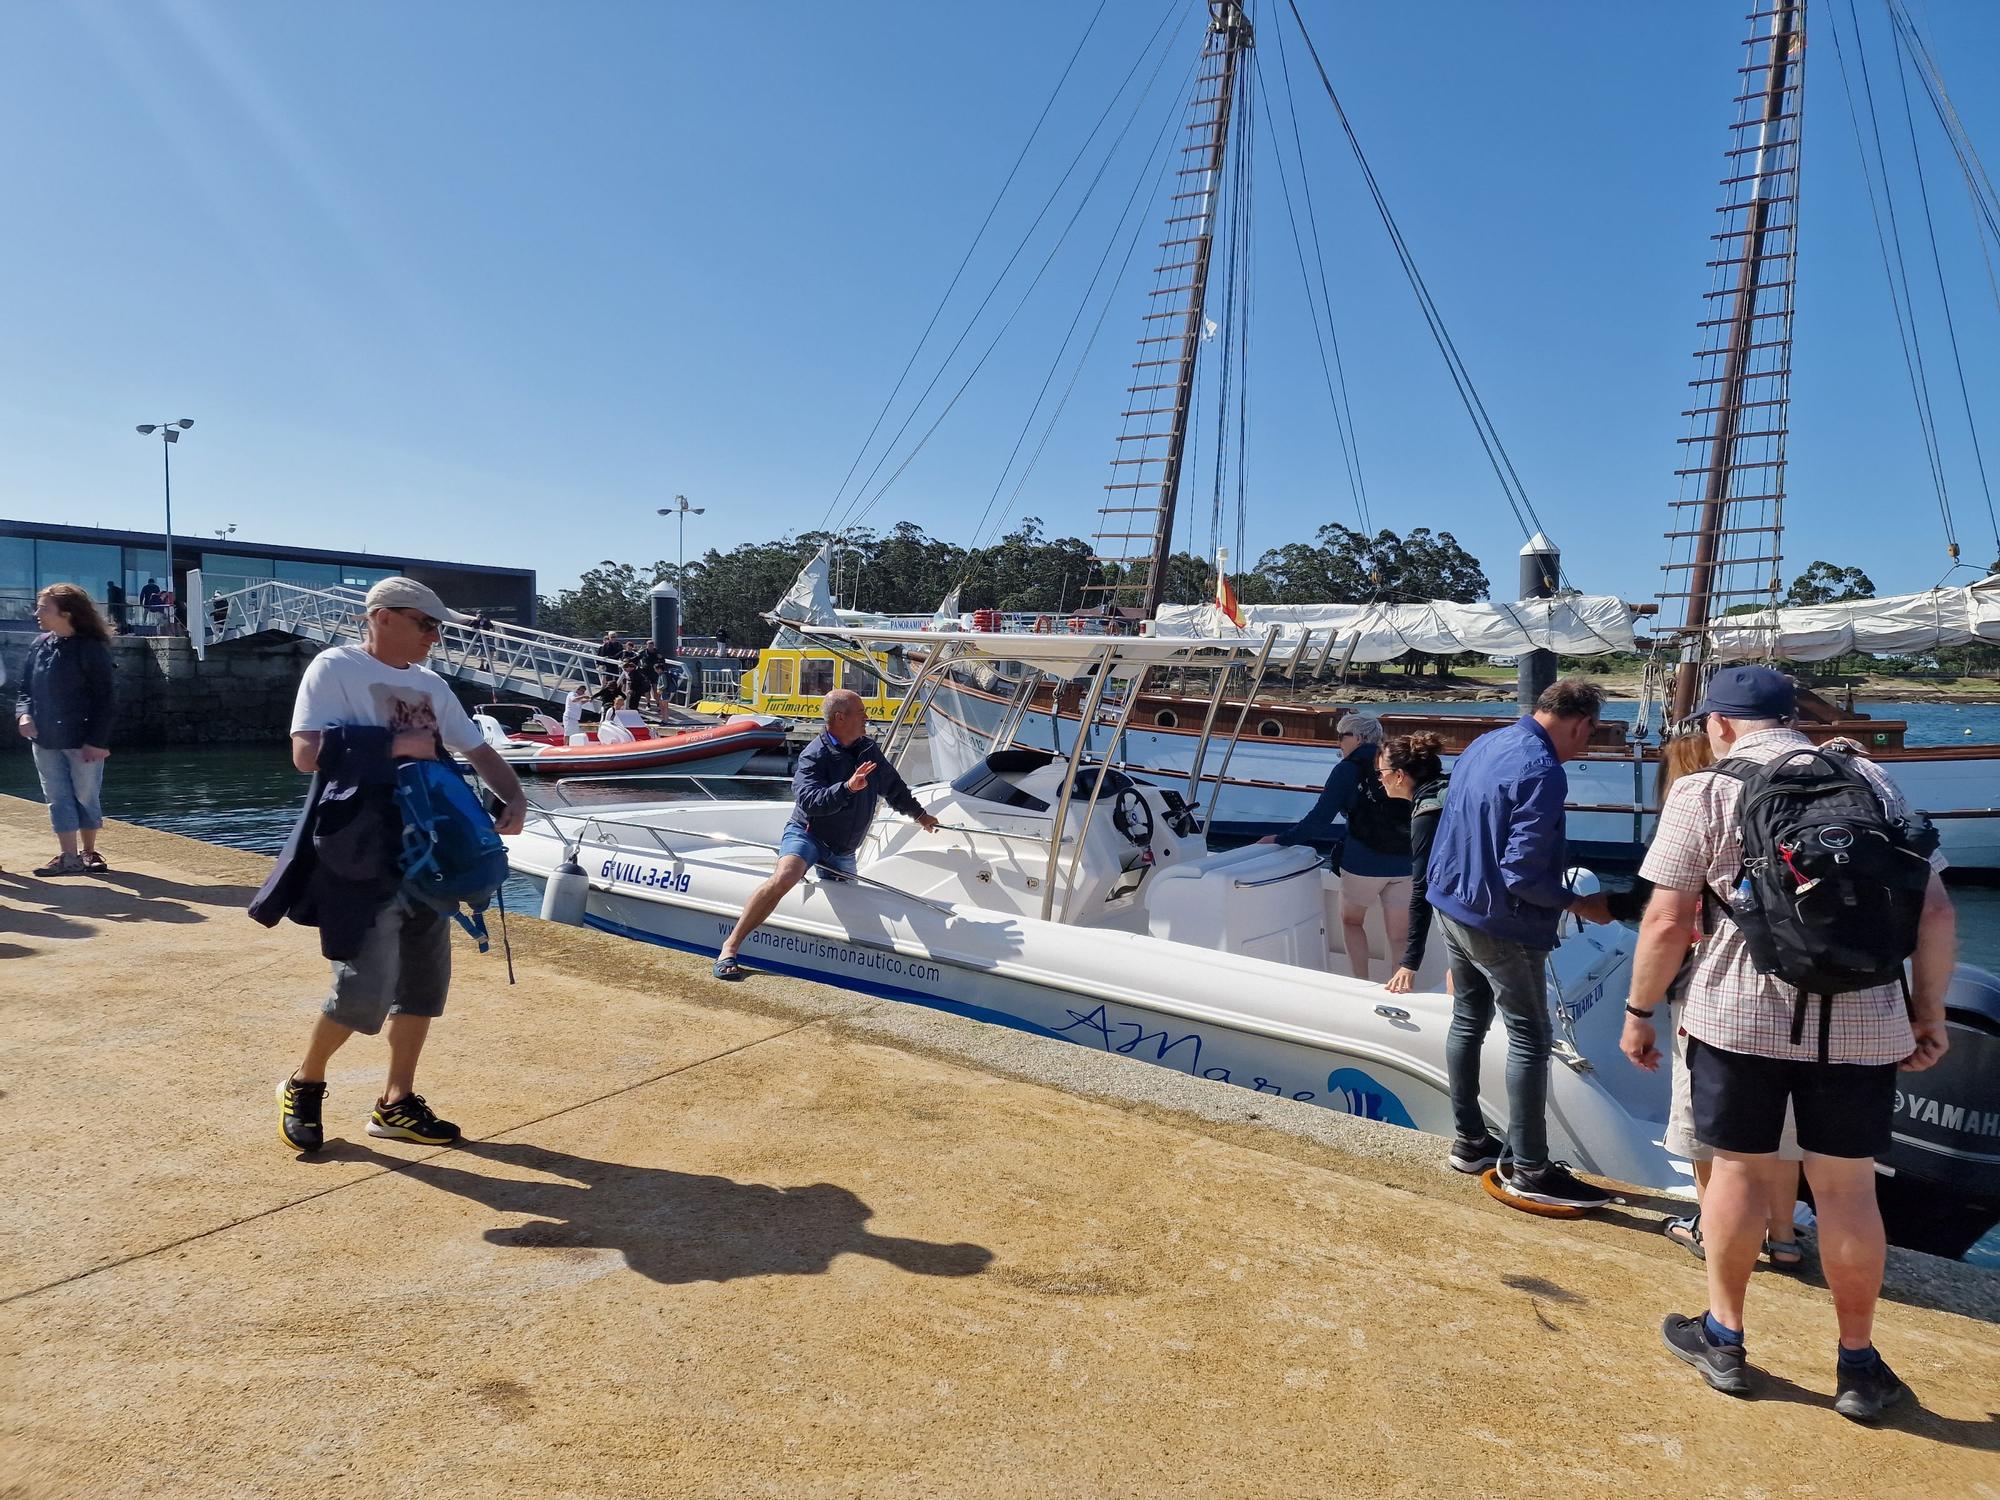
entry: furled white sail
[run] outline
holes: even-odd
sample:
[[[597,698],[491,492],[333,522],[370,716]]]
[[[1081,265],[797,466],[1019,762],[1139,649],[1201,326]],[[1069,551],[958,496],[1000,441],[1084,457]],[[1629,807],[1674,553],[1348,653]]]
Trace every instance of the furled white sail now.
[[[2000,574],[1960,588],[1942,588],[1909,594],[1815,606],[1795,606],[1725,617],[1710,629],[1716,658],[1723,660],[1740,660],[1770,656],[1801,662],[1825,660],[1853,652],[1902,655],[1967,644],[2000,642]]]
[[[1309,630],[1308,652],[1316,656],[1325,646],[1328,630],[1336,633],[1332,656],[1360,664],[1391,661],[1410,651],[1440,655],[1470,652],[1502,658],[1540,649],[1569,654],[1597,654],[1634,649],[1632,610],[1616,596],[1568,594],[1549,599],[1466,604],[1452,602],[1345,604],[1243,605],[1244,627],[1235,627],[1213,604],[1161,606],[1155,628],[1159,635],[1227,639],[1260,638],[1275,625],[1280,632],[1275,651],[1287,655]]]
[[[840,623],[830,592],[830,544],[826,544],[801,570],[786,593],[775,605],[769,617],[780,626],[771,645],[780,648],[796,648],[803,643],[798,631],[792,627],[799,625],[834,625]]]

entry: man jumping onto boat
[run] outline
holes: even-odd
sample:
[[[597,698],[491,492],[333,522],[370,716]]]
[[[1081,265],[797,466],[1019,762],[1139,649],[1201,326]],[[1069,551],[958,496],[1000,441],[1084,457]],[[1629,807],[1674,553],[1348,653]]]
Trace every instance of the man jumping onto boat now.
[[[937,828],[937,820],[924,811],[904,781],[867,733],[868,723],[861,697],[841,688],[825,695],[822,706],[825,731],[802,750],[794,772],[795,810],[781,837],[776,871],[751,896],[713,966],[714,977],[733,981],[746,972],[737,957],[741,945],[814,865],[846,877],[856,874],[856,852],[873,822],[880,798],[928,831]]]

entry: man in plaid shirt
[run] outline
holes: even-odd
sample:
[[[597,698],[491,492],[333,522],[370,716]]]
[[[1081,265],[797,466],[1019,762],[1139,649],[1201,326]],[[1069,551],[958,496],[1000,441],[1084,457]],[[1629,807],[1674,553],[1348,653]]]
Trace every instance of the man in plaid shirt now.
[[[1679,1020],[1688,1045],[1696,1138],[1716,1153],[1701,1215],[1711,1304],[1702,1317],[1669,1316],[1662,1330],[1669,1347],[1717,1389],[1747,1395],[1742,1306],[1766,1225],[1765,1181],[1773,1169],[1787,1103],[1791,1103],[1818,1214],[1820,1252],[1840,1328],[1836,1410],[1856,1420],[1872,1419],[1908,1393],[1872,1345],[1872,1324],[1887,1249],[1875,1192],[1874,1158],[1888,1147],[1898,1072],[1931,1067],[1947,1050],[1943,1000],[1955,957],[1954,913],[1938,874],[1944,859],[1934,853],[1906,1002],[1902,985],[1886,985],[1831,997],[1824,1052],[1816,1026],[1794,1037],[1798,991],[1755,968],[1742,933],[1725,914],[1708,921]],[[1640,874],[1655,886],[1640,932],[1621,1048],[1636,1065],[1652,1071],[1661,1059],[1651,1015],[1673,981],[1710,891],[1724,906],[1741,870],[1740,782],[1727,774],[1690,774],[1671,787]],[[1766,667],[1738,667],[1716,673],[1700,711],[1717,758],[1766,764],[1812,743],[1794,728],[1796,693],[1792,680]],[[1879,768],[1859,758],[1854,763],[1893,820],[1908,815],[1902,796]]]

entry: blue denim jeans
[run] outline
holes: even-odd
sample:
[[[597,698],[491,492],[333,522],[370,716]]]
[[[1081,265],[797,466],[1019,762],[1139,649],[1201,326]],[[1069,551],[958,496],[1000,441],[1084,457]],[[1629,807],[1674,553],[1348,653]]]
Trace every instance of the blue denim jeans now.
[[[1446,941],[1454,992],[1453,1018],[1448,1032],[1446,1058],[1458,1136],[1476,1141],[1487,1131],[1479,1103],[1482,1044],[1497,1010],[1508,1033],[1507,1083],[1509,1120],[1506,1158],[1531,1169],[1547,1162],[1546,1110],[1553,1033],[1547,1003],[1547,954],[1460,924],[1440,912],[1436,915]]]
[[[99,798],[106,761],[84,762],[81,749],[52,750],[35,743],[33,756],[54,831],[59,834],[101,828],[103,820]]]
[[[803,860],[809,870],[817,866],[824,866],[838,873],[853,876],[857,873],[857,855],[853,852],[842,854],[830,852],[807,830],[795,824],[788,824],[782,832],[779,849],[781,856],[794,856]]]

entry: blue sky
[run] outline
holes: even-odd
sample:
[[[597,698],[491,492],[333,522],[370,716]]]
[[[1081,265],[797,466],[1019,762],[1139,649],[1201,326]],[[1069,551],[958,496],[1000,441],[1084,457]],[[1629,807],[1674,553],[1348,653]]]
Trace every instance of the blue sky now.
[[[122,527],[159,524],[158,455],[131,426],[186,415],[197,425],[176,453],[176,529],[537,567],[549,592],[598,559],[673,557],[674,533],[653,511],[680,491],[708,510],[688,528],[692,551],[820,526],[850,462],[1095,8],[1094,3],[748,0],[733,4],[352,3],[328,6],[81,0],[0,8],[0,180],[9,212],[0,265],[9,305],[0,350],[0,514]],[[1579,586],[1648,598],[1657,587],[1674,468],[1746,9],[1740,0],[1617,5],[1439,0],[1423,6],[1301,3],[1401,222],[1535,503]],[[1786,571],[1817,557],[1865,565],[1885,590],[1929,586],[1947,564],[1825,25],[1838,0],[1815,7]],[[1020,500],[1003,465],[1196,44],[1195,4],[1180,0],[1172,56],[1046,277],[959,406],[865,521],[911,520],[958,542],[1027,512],[1062,534],[1092,531],[1148,280],[1128,279]],[[1376,522],[1454,530],[1505,588],[1520,540],[1293,40],[1290,61]],[[1248,551],[1352,520],[1271,159],[1260,162]],[[1110,0],[942,327],[953,333],[1170,7],[1165,0]],[[1988,458],[2000,476],[2000,324],[1960,182],[1920,112],[1946,269]],[[1933,0],[1917,7],[1974,138],[2000,158],[2000,4]],[[1936,318],[1924,326],[1960,533],[1971,561],[1994,548]],[[1256,0],[1266,98],[1281,115],[1272,0]],[[1859,1],[1883,96],[1889,68],[1879,0]],[[1922,238],[1908,242],[1921,305],[1932,306]]]

